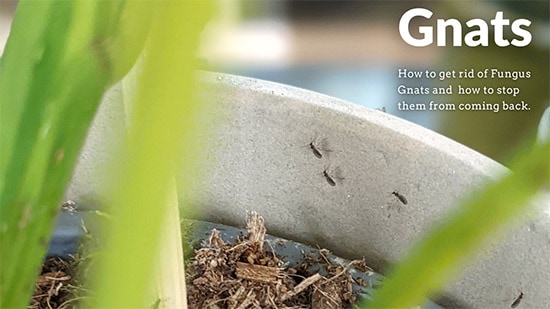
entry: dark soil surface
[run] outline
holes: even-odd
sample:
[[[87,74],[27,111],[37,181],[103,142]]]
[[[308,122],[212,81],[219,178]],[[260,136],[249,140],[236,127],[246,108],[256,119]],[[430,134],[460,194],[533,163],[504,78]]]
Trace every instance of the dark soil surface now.
[[[271,236],[267,236],[263,218],[254,212],[248,214],[246,230],[220,225],[205,223],[193,224],[183,227],[186,231],[192,226],[198,227],[189,229],[184,247],[187,243],[186,270],[188,308],[197,308],[350,308],[380,281],[380,276],[367,267],[363,260],[350,261],[338,258],[327,250],[313,248]],[[41,273],[36,282],[33,296],[28,307],[33,309],[76,308],[89,296],[82,283],[89,271],[91,258],[83,258],[78,256],[64,259],[57,257],[49,258],[44,262]],[[196,248],[191,251],[189,246]]]
[[[76,282],[75,275],[78,263],[75,259],[65,260],[58,257],[53,257],[46,260],[43,264],[41,273],[35,284],[34,293],[28,308],[37,309],[68,308],[74,308],[78,299],[77,293],[79,284]]]
[[[190,308],[345,308],[349,308],[357,301],[352,289],[353,279],[347,271],[349,267],[366,268],[363,261],[353,261],[346,266],[332,264],[322,253],[320,258],[304,262],[300,267],[285,267],[283,256],[279,256],[271,250],[266,250],[264,239],[266,232],[263,218],[252,211],[247,218],[247,234],[231,244],[223,241],[219,231],[213,229],[210,236],[203,244],[202,248],[195,250],[195,256],[188,267],[187,282],[188,304]],[[329,274],[323,275],[317,273],[307,273],[308,263],[323,263]]]

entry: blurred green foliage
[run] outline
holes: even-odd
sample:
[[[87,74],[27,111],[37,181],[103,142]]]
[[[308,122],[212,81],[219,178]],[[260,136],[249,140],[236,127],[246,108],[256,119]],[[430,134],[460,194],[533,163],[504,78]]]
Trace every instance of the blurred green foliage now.
[[[124,2],[50,1],[21,1],[18,6],[8,41],[1,61],[0,82],[0,144],[1,163],[0,186],[0,233],[1,267],[0,282],[1,307],[24,307],[27,303],[46,248],[65,187],[69,180],[80,148],[104,90],[114,81],[122,77],[124,71],[112,72],[113,59],[110,50],[111,44],[117,41],[116,35]],[[139,51],[128,51],[127,57],[137,57]],[[143,39],[135,32],[136,41],[143,43]]]
[[[209,3],[195,1],[171,2],[131,1],[37,1],[22,0],[18,5],[8,41],[0,65],[0,210],[0,308],[22,308],[27,305],[50,237],[56,215],[60,209],[60,201],[70,178],[80,149],[104,91],[123,77],[134,64],[142,51],[146,40],[164,47],[161,54],[157,51],[152,61],[168,61],[182,59],[171,71],[148,71],[151,87],[161,85],[166,81],[172,88],[144,92],[143,114],[158,113],[156,117],[175,116],[151,104],[156,99],[147,96],[166,96],[167,105],[181,104],[179,90],[190,91],[191,84],[173,91],[174,84],[169,81],[181,80],[177,75],[189,71],[190,55],[197,40],[197,34],[205,20],[204,9]],[[153,130],[156,135],[149,138],[162,139],[165,144],[174,138],[170,132]],[[181,20],[171,24],[175,29],[162,28],[158,21],[169,17],[169,21]],[[157,20],[154,38],[148,35],[153,18]],[[116,303],[112,298],[101,303],[107,306],[109,301]],[[149,246],[145,251],[154,252],[154,246]],[[139,141],[138,135],[133,135],[133,142]],[[142,128],[139,134],[151,132]],[[142,291],[133,291],[134,295],[141,295]],[[164,41],[170,41],[171,45],[165,45]],[[167,158],[156,156],[160,161]],[[158,74],[169,74],[160,78]],[[140,282],[146,287],[148,282]],[[130,258],[130,254],[121,258]]]
[[[196,66],[195,53],[198,47],[199,35],[211,13],[212,3],[208,1],[169,1],[165,2],[149,2],[154,13],[149,37],[137,78],[137,86],[128,113],[127,143],[116,149],[115,167],[111,174],[113,186],[106,206],[115,219],[105,235],[108,239],[104,256],[100,261],[100,268],[94,284],[97,293],[89,306],[94,308],[115,307],[142,308],[152,302],[155,274],[160,268],[154,264],[158,254],[163,221],[166,217],[169,191],[175,188],[170,182],[175,179],[179,161],[183,154],[200,148],[201,140],[194,134],[199,128],[196,120],[202,108],[201,102],[195,95],[197,88],[194,77]],[[184,161],[186,171],[196,175],[193,171],[199,162]],[[187,180],[188,184],[178,186],[190,191],[196,178]],[[178,192],[186,196],[191,192]]]

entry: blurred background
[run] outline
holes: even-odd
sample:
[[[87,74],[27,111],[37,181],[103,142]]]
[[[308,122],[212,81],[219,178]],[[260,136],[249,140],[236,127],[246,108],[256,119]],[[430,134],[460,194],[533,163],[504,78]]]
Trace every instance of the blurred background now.
[[[531,142],[544,109],[549,103],[550,41],[550,1],[330,1],[217,0],[217,16],[203,32],[203,43],[199,57],[204,60],[205,69],[278,82],[326,94],[371,108],[384,108],[386,112],[438,132],[505,164],[512,154]],[[495,46],[492,31],[489,37],[489,47],[438,47],[434,45],[426,47],[411,47],[402,40],[398,31],[399,20],[403,13],[415,6],[430,9],[434,14],[429,21],[419,18],[413,20],[411,31],[415,37],[419,25],[435,25],[435,20],[453,18],[460,20],[467,32],[464,22],[473,18],[482,18],[489,23],[497,11],[502,11],[505,19],[527,18],[533,22],[529,28],[534,40],[526,47],[520,48],[511,46],[503,48]],[[396,78],[399,67],[414,70],[454,70],[495,68],[505,71],[532,71],[532,78],[524,80],[468,80],[440,82],[426,79],[404,80]],[[477,111],[469,112],[449,111],[443,112],[398,110],[397,103],[402,101],[427,103],[431,100],[450,103],[518,101],[522,100],[530,105],[531,111]],[[396,88],[402,84],[410,87],[427,86],[446,86],[450,83],[464,86],[519,87],[522,92],[517,96],[467,96],[399,95]],[[2,0],[0,8],[0,37],[2,52],[12,16],[17,2]],[[515,36],[505,27],[504,37],[511,40]]]

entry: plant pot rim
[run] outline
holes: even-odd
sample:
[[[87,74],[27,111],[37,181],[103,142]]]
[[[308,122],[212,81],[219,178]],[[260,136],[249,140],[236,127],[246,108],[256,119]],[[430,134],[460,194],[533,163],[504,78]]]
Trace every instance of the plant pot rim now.
[[[180,203],[202,207],[202,219],[237,226],[246,210],[254,210],[266,217],[267,227],[273,235],[310,244],[318,244],[346,258],[366,257],[368,263],[380,269],[397,260],[415,240],[456,207],[471,192],[509,172],[505,167],[465,146],[424,128],[393,116],[321,94],[285,85],[249,78],[203,71],[199,77],[204,90],[202,96],[211,103],[213,111],[209,117],[225,118],[212,135],[204,135],[209,162],[208,173],[200,179],[200,186],[193,196],[180,196]],[[468,307],[502,307],[521,290],[527,295],[524,300],[527,305],[550,303],[550,297],[545,291],[550,290],[550,274],[539,269],[550,269],[548,241],[550,233],[550,224],[543,210],[549,205],[547,200],[537,202],[534,208],[538,213],[476,259],[461,277],[443,291],[448,300],[442,305]],[[114,104],[121,87],[116,85],[105,98],[90,133],[66,197],[75,200],[96,200],[104,189],[96,185],[97,176],[93,173],[108,157],[108,150],[117,140],[104,143],[106,136],[113,137],[115,131],[124,129],[113,120],[123,114],[121,105]],[[314,139],[327,141],[322,158],[317,158],[308,146]],[[341,175],[334,175],[336,186],[329,185],[323,175],[323,170],[337,169]],[[405,206],[392,192],[398,192],[409,200]],[[196,176],[182,173],[185,178]]]

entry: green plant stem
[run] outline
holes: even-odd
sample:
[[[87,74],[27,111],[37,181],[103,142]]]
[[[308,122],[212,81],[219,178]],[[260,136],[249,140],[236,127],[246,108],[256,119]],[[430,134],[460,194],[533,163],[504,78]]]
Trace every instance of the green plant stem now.
[[[155,14],[138,82],[138,87],[129,117],[127,149],[119,151],[119,168],[113,176],[113,191],[108,202],[111,206],[110,210],[113,214],[113,224],[108,231],[108,242],[95,283],[97,294],[90,307],[97,308],[131,308],[144,307],[150,304],[151,289],[155,286],[153,273],[155,259],[158,255],[161,224],[166,215],[169,183],[177,168],[176,163],[182,152],[182,143],[188,150],[200,147],[200,141],[194,138],[195,122],[200,105],[194,96],[196,89],[194,79],[194,59],[200,33],[209,15],[210,1],[169,1],[155,3]],[[197,162],[184,162],[191,170]]]
[[[367,303],[368,308],[408,308],[421,304],[429,294],[434,293],[457,274],[461,268],[489,241],[494,240],[495,234],[503,229],[505,225],[528,210],[530,201],[538,190],[550,183],[550,142],[535,147],[531,153],[520,158],[518,162],[511,168],[514,172],[506,176],[500,182],[489,184],[485,190],[464,204],[457,213],[453,213],[444,224],[438,227],[417,245],[410,252],[391,272],[380,290],[374,293],[372,301]]]

